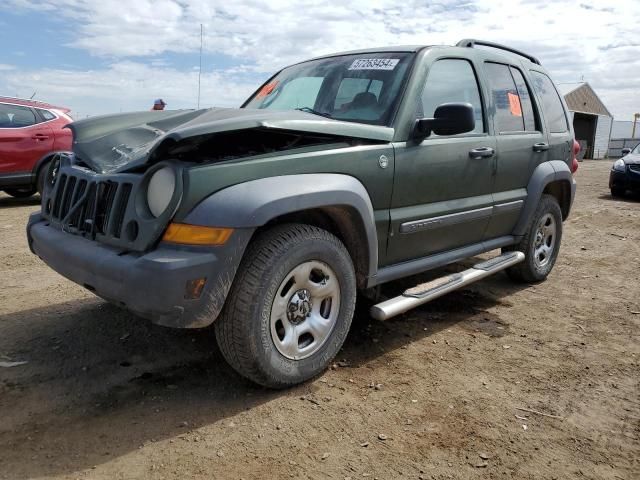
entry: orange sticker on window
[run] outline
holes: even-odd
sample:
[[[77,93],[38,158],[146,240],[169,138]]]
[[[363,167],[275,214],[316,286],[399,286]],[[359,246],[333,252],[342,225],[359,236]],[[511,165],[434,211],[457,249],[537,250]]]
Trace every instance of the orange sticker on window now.
[[[519,96],[510,92],[507,93],[509,103],[510,113],[514,116],[522,117],[522,112],[520,100]]]
[[[279,82],[278,81],[274,81],[263,86],[256,96],[258,98],[262,98],[268,96],[277,86]]]

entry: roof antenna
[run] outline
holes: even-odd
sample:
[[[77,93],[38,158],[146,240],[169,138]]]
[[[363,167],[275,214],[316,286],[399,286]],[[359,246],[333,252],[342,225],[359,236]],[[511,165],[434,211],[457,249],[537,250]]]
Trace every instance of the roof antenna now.
[[[30,98],[28,99],[31,100],[35,97],[35,96],[37,92],[38,91],[34,91],[34,92]]]
[[[199,63],[198,84],[198,88],[197,107],[199,110],[200,104],[201,81],[202,59],[203,36],[203,24],[200,24],[200,54]]]

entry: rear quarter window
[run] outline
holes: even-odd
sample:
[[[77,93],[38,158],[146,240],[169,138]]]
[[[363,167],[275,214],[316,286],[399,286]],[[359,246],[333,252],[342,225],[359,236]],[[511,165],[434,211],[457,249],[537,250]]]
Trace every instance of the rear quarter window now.
[[[538,123],[536,120],[530,92],[526,82],[520,70],[510,66],[510,70],[516,85],[518,96],[519,94],[523,117],[526,131],[533,131],[540,130],[542,129],[537,127]]]
[[[52,120],[56,118],[56,115],[51,112],[47,110],[41,109],[37,109],[42,118],[46,121]]]
[[[548,76],[538,71],[531,71],[531,78],[533,82],[533,87],[541,100],[543,112],[545,118],[550,132],[555,133],[562,133],[568,131],[568,127],[567,118],[559,94]]]

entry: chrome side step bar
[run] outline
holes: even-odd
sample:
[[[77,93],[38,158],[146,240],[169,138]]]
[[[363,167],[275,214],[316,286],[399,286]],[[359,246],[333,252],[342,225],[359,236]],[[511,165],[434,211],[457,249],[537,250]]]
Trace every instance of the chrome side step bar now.
[[[463,287],[507,268],[524,260],[525,256],[521,251],[508,252],[475,265],[471,268],[459,273],[450,274],[422,284],[407,290],[402,295],[372,306],[370,312],[371,316],[378,320],[386,320],[437,298],[445,294]]]

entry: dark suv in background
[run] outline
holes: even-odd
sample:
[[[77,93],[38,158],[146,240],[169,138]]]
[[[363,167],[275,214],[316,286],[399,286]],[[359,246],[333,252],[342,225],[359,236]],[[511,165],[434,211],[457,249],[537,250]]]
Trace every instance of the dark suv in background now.
[[[352,322],[357,290],[375,297],[381,284],[501,248],[503,252],[466,270],[409,289],[396,298],[376,300],[370,315],[383,321],[453,290],[505,269],[512,279],[527,282],[543,281],[552,269],[559,253],[564,219],[569,215],[575,192],[575,141],[566,106],[549,76],[536,58],[505,46],[466,39],[455,46],[390,47],[329,55],[290,66],[275,74],[238,109],[142,112],[94,118],[73,123],[74,154],[57,156],[45,176],[42,211],[31,215],[28,227],[29,247],[51,267],[102,297],[165,326],[197,328],[214,324],[220,349],[232,367],[253,381],[271,387],[284,387],[309,379],[322,371],[341,348]]]
[[[0,97],[0,189],[15,197],[28,197],[41,190],[44,175],[55,152],[71,150],[72,134],[70,130],[63,128],[74,120],[69,115],[70,109],[37,101],[6,97]]]
[[[623,197],[627,191],[635,192],[640,192],[640,143],[634,149],[624,148],[622,151],[623,157],[614,162],[610,173],[609,184],[611,195],[615,197]]]

